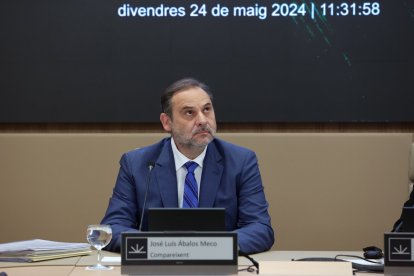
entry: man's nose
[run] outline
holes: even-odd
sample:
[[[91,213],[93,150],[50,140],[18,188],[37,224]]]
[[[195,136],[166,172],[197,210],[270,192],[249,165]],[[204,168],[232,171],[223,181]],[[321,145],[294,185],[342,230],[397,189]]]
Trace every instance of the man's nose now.
[[[197,125],[205,125],[207,122],[207,118],[205,114],[201,112],[199,112],[197,118]]]

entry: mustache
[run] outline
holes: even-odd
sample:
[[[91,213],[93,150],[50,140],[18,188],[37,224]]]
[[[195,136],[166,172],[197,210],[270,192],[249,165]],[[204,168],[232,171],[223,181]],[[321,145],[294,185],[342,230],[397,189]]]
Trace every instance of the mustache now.
[[[193,129],[192,133],[193,135],[198,134],[202,132],[207,132],[211,134],[212,136],[215,131],[215,130],[208,125],[203,126],[199,127],[198,127],[194,129]]]

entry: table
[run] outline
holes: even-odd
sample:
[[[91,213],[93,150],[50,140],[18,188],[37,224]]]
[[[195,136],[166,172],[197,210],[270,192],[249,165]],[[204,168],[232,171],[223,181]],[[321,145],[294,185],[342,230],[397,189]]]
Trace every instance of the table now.
[[[114,266],[114,270],[108,271],[102,271],[98,272],[85,270],[85,267],[96,263],[97,258],[96,251],[92,254],[87,256],[67,258],[33,263],[22,263],[0,262],[0,272],[6,272],[10,276],[30,276],[34,275],[51,276],[91,276],[95,275],[106,276],[117,276],[121,275],[121,268],[119,262],[105,263],[105,265],[110,265]],[[362,256],[362,252],[350,251],[270,251],[252,255],[250,256],[257,261],[289,261],[293,259],[298,259],[310,257],[326,257],[333,258],[338,254]],[[244,257],[239,257],[239,269],[246,268],[251,265],[250,261]],[[119,257],[120,254],[104,251],[103,252],[103,257]],[[255,275],[257,274],[245,271],[241,271],[238,275]],[[356,275],[383,275],[385,274],[369,273],[369,274],[361,272]]]

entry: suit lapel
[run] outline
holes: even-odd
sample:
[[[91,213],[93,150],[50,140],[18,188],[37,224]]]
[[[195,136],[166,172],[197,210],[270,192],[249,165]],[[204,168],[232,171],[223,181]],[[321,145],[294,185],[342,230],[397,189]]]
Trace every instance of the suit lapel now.
[[[156,166],[153,171],[155,180],[157,185],[158,185],[164,207],[178,207],[178,202],[177,181],[175,165],[173,154],[172,152],[170,139],[167,139],[156,162]]]
[[[204,160],[200,191],[199,202],[199,207],[213,207],[213,206],[220,183],[223,170],[222,157],[218,150],[214,140],[208,146],[206,155]]]

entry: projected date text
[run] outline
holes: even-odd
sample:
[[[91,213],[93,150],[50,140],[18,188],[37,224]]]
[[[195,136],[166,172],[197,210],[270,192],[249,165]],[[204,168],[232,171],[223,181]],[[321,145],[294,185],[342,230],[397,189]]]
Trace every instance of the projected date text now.
[[[235,18],[246,17],[256,18],[263,20],[270,18],[291,17],[303,17],[307,16],[313,19],[317,17],[360,17],[377,16],[381,14],[381,7],[379,2],[320,2],[294,3],[274,2],[267,5],[263,5],[256,3],[249,5],[242,5],[228,6],[221,3],[217,4],[208,4],[200,1],[196,3],[190,3],[184,6],[171,6],[163,4],[156,6],[133,6],[129,4],[124,4],[118,7],[118,17],[139,17],[143,18],[154,17],[162,18],[163,17],[189,17],[193,18],[212,17],[220,18],[227,17],[237,17]]]

